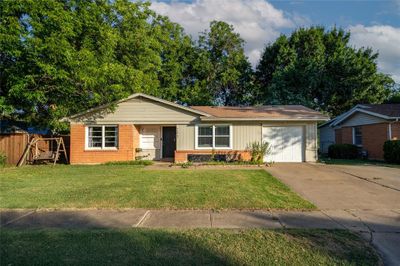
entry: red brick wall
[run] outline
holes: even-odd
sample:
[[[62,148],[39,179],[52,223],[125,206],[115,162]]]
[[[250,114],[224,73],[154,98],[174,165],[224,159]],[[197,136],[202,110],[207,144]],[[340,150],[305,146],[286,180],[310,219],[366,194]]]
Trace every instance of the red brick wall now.
[[[338,144],[342,144],[342,130],[340,127],[339,129],[335,129],[335,143]]]
[[[179,150],[175,151],[175,162],[178,163],[187,162],[188,160],[187,158],[188,154],[212,154],[212,150]],[[236,156],[236,159],[245,160],[243,161],[248,161],[252,158],[249,151],[231,150],[217,150],[219,151],[214,151],[215,154],[229,154],[233,156]]]
[[[335,132],[335,140],[337,144],[341,144],[348,143],[352,144],[353,141],[352,136],[352,128],[350,127],[346,127],[344,128],[336,129]]]
[[[388,140],[388,123],[381,123],[379,124],[366,125],[362,126],[362,133],[363,149],[367,150],[369,155],[369,159],[379,159],[379,160],[383,159],[383,146],[385,141]]]
[[[391,124],[392,134],[392,139],[395,140],[400,140],[400,122],[395,122]]]
[[[388,123],[380,123],[378,124],[365,125],[361,126],[362,133],[362,137],[363,149],[368,151],[369,158],[374,159],[383,160],[383,145],[386,140],[388,140]],[[342,143],[351,144],[353,143],[352,134],[352,127],[345,127],[340,129],[335,130],[336,143],[340,144]],[[392,134],[393,132],[393,124],[392,126]]]
[[[110,161],[119,161],[134,160],[135,156],[135,150],[136,146],[139,142],[139,133],[138,128],[133,125],[128,125],[124,124],[118,125],[118,143],[119,147],[115,150],[85,150],[85,126],[81,124],[72,124],[70,130],[70,164],[89,164],[102,163]]]

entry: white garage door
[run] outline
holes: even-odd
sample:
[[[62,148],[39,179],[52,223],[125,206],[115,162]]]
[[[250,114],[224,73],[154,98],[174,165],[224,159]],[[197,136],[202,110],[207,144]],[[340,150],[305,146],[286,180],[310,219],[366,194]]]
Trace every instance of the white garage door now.
[[[276,162],[303,162],[303,131],[301,126],[270,127],[265,126],[263,129],[263,141],[270,143],[271,147],[271,153],[264,158],[264,161],[269,162],[271,161]]]

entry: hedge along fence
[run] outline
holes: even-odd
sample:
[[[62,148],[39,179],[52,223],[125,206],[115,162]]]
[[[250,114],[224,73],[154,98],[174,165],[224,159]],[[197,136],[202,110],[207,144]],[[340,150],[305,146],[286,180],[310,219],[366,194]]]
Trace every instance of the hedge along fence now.
[[[400,164],[400,140],[389,140],[385,142],[383,147],[384,155],[384,159],[389,163],[393,163]]]

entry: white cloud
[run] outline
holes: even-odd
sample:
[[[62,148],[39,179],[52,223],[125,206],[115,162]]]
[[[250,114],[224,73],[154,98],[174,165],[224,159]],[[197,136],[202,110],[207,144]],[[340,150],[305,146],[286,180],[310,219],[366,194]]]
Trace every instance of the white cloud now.
[[[288,14],[276,8],[271,4],[264,0],[195,0],[189,3],[174,1],[168,3],[156,1],[152,1],[152,9],[161,14],[166,15],[173,21],[182,25],[188,33],[197,38],[198,33],[203,31],[209,27],[209,23],[214,20],[221,20],[233,25],[235,29],[246,42],[245,47],[246,54],[253,65],[257,63],[260,57],[262,51],[266,43],[274,41],[279,36],[282,29],[293,28],[298,25],[302,25],[308,22],[307,18],[296,14]]]
[[[308,26],[312,24],[309,18],[302,14],[294,13],[288,13],[276,8],[266,0],[194,0],[191,2],[183,2],[176,0],[167,3],[159,0],[153,0],[151,8],[160,14],[167,15],[171,20],[180,24],[185,28],[186,32],[196,38],[199,32],[209,28],[209,23],[214,20],[221,20],[233,25],[235,29],[246,42],[245,47],[246,54],[254,67],[257,63],[266,44],[275,40],[282,32],[286,32],[299,26]],[[400,83],[400,28],[396,28],[391,26],[372,26],[357,25],[348,27],[352,31],[351,44],[360,47],[371,47],[379,52],[378,64],[381,71],[392,75],[396,82]],[[393,0],[399,3],[400,8],[400,0]]]
[[[357,47],[371,47],[375,51],[379,51],[378,64],[381,71],[391,75],[394,80],[398,83],[400,83],[400,28],[396,28],[388,25],[368,26],[360,25],[356,25],[348,27],[351,32],[351,38],[350,42]]]

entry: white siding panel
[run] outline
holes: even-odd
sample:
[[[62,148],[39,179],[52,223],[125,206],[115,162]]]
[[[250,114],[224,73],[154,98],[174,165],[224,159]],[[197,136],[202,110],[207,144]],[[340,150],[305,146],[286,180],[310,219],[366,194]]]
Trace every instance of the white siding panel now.
[[[97,111],[82,118],[83,121],[96,121],[97,123],[108,122],[131,122],[136,124],[157,123],[179,122],[186,123],[195,120],[198,116],[192,113],[157,102],[143,98],[135,98],[118,104],[113,112]]]
[[[256,141],[260,142],[262,139],[262,124],[260,123],[243,124],[239,123],[235,124],[233,124],[233,149],[236,150],[244,150],[248,148],[251,143]]]
[[[315,162],[317,159],[317,126],[316,122],[311,124],[307,124],[305,128],[306,133],[305,152],[306,161],[309,162]]]
[[[378,117],[369,115],[364,113],[356,112],[356,113],[344,121],[340,126],[346,127],[349,126],[356,126],[363,125],[379,123],[387,121],[383,119]]]
[[[261,141],[262,129],[261,123],[227,123],[232,124],[233,150],[243,150],[247,149],[250,143],[256,141]],[[177,125],[177,150],[195,150],[195,124],[190,125]]]
[[[194,150],[195,148],[195,125],[177,125],[177,141],[176,146],[177,144],[177,150]]]
[[[301,151],[303,159],[306,161],[312,162],[317,160],[317,124],[313,122],[303,123],[286,123],[279,122],[275,123],[269,123],[265,126],[271,126],[282,127],[286,126],[290,127],[297,126],[303,128],[302,133],[303,136],[301,145],[295,147],[296,149],[301,146]],[[251,142],[262,140],[262,129],[263,127],[261,123],[232,123],[233,131],[233,150],[245,150]],[[177,150],[195,150],[195,127],[194,123],[189,125],[177,125]]]
[[[328,147],[333,144],[335,143],[335,129],[329,126],[325,126],[320,128],[319,129],[320,144],[320,149],[322,153],[328,153]]]

